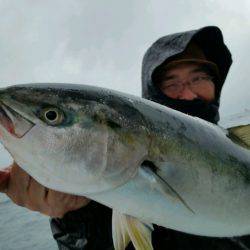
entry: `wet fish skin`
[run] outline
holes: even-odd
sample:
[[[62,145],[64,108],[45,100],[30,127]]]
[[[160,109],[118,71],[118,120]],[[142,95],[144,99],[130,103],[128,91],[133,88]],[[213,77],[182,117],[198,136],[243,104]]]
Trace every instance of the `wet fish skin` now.
[[[23,126],[19,120],[19,126],[28,129],[22,138],[17,138],[0,126],[2,134],[2,142],[20,166],[41,183],[50,188],[60,191],[87,196],[123,213],[131,215],[147,222],[194,234],[212,236],[236,236],[250,233],[250,157],[249,150],[236,143],[228,135],[227,131],[217,126],[170,109],[144,99],[109,90],[89,86],[60,84],[56,85],[46,84],[33,84],[10,87],[0,91],[0,102],[23,117],[23,123],[29,121],[31,126]],[[65,116],[63,122],[57,126],[48,126],[42,117],[43,109],[51,107],[59,108]],[[149,174],[140,166],[144,161],[151,162],[155,169],[148,167]],[[172,188],[172,192],[163,183],[159,183],[157,178],[161,178]],[[176,193],[182,198],[179,200]]]
[[[103,181],[102,185],[97,186],[96,180],[100,181],[99,176],[105,177],[112,179],[112,187],[125,182],[137,172],[133,165],[140,165],[140,159],[136,159],[136,155],[146,155],[148,140],[146,139],[142,143],[137,139],[138,135],[147,133],[141,127],[143,123],[139,125],[135,121],[126,119],[123,115],[112,108],[108,108],[108,105],[98,102],[95,93],[90,92],[90,97],[86,102],[84,91],[79,95],[79,88],[69,90],[66,94],[61,88],[52,89],[50,84],[44,88],[34,88],[30,84],[28,89],[19,86],[8,89],[9,95],[2,99],[6,105],[19,112],[28,120],[36,125],[26,136],[17,142],[15,138],[8,138],[5,145],[8,149],[8,144],[12,143],[13,149],[9,151],[15,151],[15,159],[28,159],[31,152],[42,165],[37,167],[35,176],[43,175],[47,177],[42,182],[50,186],[50,178],[48,173],[53,174],[53,179],[51,184],[54,188],[55,182],[54,178],[58,178],[58,185],[60,185],[60,178],[64,178],[62,183],[63,189],[67,180],[72,187],[72,180],[74,180],[76,189],[71,189],[67,191],[77,193],[81,183],[82,189],[86,194],[97,191],[99,192],[109,188],[109,182]],[[65,119],[61,125],[56,127],[49,126],[41,120],[41,112],[44,108],[51,107],[57,107],[59,104],[65,115]],[[112,155],[118,151],[122,154],[118,162],[114,159],[110,152],[106,152],[108,147],[112,147]],[[128,106],[126,112],[130,112],[130,117],[135,119],[137,114]],[[25,152],[16,153],[21,146],[26,148]],[[119,103],[115,106],[121,105],[120,109],[125,108],[124,104]],[[127,164],[125,160],[128,156],[131,159]],[[133,128],[133,133],[128,133],[130,128]],[[116,165],[120,165],[120,169],[115,169]],[[64,171],[65,175],[61,176],[61,171]],[[25,169],[31,174],[31,169]],[[120,177],[116,178],[115,171]],[[91,187],[91,182],[96,187]],[[28,164],[26,160],[22,163]],[[112,97],[109,102],[113,102]],[[96,159],[97,154],[100,158]],[[15,148],[18,143],[18,149]],[[88,165],[92,167],[87,169]],[[67,166],[64,170],[65,163]]]

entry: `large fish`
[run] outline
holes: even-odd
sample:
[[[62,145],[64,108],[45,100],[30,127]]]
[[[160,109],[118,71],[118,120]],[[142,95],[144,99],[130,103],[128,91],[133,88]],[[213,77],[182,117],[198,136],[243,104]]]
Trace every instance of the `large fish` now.
[[[0,124],[1,142],[20,166],[39,182],[49,188],[68,193],[86,196],[113,208],[113,236],[115,249],[123,249],[131,239],[137,249],[151,249],[150,232],[152,223],[177,230],[193,234],[211,236],[236,236],[250,233],[250,125],[236,126],[227,130],[197,118],[189,116],[144,99],[101,88],[81,85],[59,84],[33,84],[8,87],[0,90]]]

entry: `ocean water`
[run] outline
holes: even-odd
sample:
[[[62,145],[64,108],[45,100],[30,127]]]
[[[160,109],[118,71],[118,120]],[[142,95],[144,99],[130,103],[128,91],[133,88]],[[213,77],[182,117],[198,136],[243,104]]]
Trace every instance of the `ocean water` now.
[[[4,194],[0,194],[0,250],[54,250],[58,249],[56,243],[53,238],[50,228],[49,222],[49,218],[38,213],[30,211],[22,207],[19,207],[12,203]]]

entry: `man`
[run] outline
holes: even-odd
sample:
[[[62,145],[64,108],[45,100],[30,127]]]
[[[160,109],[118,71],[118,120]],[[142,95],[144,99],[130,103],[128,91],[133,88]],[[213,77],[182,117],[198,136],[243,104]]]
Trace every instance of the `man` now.
[[[216,27],[205,27],[201,29],[169,35],[161,38],[154,43],[147,51],[143,59],[142,72],[142,95],[143,97],[190,115],[195,116],[216,124],[219,119],[219,105],[221,90],[232,62],[231,56],[230,52],[224,43],[221,31]],[[191,235],[155,226],[153,234],[153,240],[155,249],[185,250],[218,250],[216,249],[227,250],[250,249],[250,237],[232,238],[213,238]]]
[[[199,30],[185,32],[171,35],[161,38],[152,45],[144,56],[142,70],[142,85],[143,97],[188,114],[199,117],[213,123],[217,123],[219,116],[218,112],[220,93],[227,74],[232,62],[230,53],[223,41],[221,31],[216,27],[206,27]],[[46,189],[23,172],[18,166],[14,165],[10,170],[10,178],[8,174],[2,175],[2,189],[6,188],[6,193],[18,204],[54,217],[64,217],[60,218],[52,218],[51,223],[52,231],[60,249],[113,249],[111,225],[111,209],[82,197],[73,196]],[[229,250],[250,249],[250,241],[248,237],[234,238],[212,238],[190,235],[161,227],[155,226],[152,236],[154,249],[164,249],[177,250],[188,249],[192,250],[225,249]],[[77,211],[67,212],[81,207]],[[130,244],[127,249],[134,249]]]

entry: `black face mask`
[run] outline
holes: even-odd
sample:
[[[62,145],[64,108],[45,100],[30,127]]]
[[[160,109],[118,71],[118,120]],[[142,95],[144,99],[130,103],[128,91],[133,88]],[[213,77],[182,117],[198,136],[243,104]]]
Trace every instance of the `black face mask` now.
[[[166,104],[166,106],[192,116],[198,117],[205,120],[215,124],[218,122],[219,118],[219,111],[218,113],[219,105],[215,102],[209,103],[204,101],[200,99],[195,99],[191,101],[183,100],[178,100],[170,99]]]
[[[157,102],[161,103],[161,104],[189,115],[193,116],[198,117],[205,120],[215,124],[219,121],[219,105],[218,101],[211,102],[209,103],[203,100],[199,99],[198,98],[191,101],[183,100],[178,100],[170,98],[161,93],[162,92],[158,93]]]

